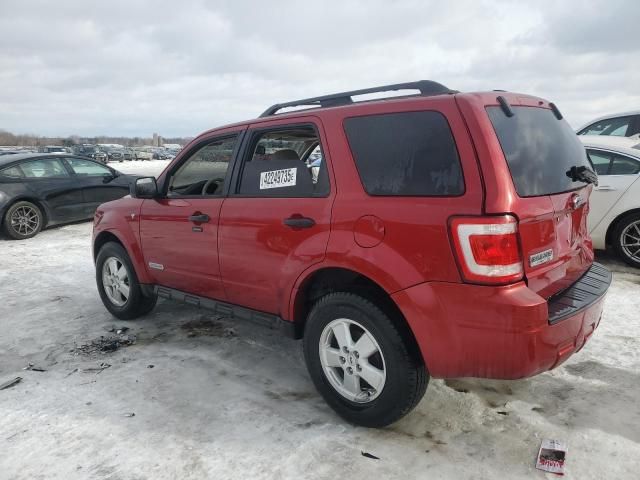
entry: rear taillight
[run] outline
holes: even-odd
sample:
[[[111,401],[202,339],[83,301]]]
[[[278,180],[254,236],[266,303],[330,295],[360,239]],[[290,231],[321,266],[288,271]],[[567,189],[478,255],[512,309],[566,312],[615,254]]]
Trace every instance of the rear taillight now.
[[[507,215],[500,216],[474,217],[453,217],[450,222],[451,234],[454,247],[463,276],[466,281],[485,284],[503,284],[518,281],[523,277],[523,264],[518,239],[518,222],[513,216]]]

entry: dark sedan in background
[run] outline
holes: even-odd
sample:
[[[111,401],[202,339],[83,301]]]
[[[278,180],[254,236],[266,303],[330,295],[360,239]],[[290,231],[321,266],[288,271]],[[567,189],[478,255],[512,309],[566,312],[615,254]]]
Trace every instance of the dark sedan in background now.
[[[129,185],[134,177],[124,175],[109,167],[90,159],[71,155],[55,154],[14,154],[0,157],[0,221],[3,231],[12,239],[26,239],[34,236],[43,228],[51,225],[91,218],[99,204],[126,196],[129,192]]]

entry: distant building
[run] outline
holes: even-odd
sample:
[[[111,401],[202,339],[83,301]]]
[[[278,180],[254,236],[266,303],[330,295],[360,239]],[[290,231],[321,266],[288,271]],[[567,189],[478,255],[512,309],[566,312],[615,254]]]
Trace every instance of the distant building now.
[[[157,133],[153,133],[153,135],[152,146],[156,147],[159,146],[159,142],[158,141],[159,137]]]

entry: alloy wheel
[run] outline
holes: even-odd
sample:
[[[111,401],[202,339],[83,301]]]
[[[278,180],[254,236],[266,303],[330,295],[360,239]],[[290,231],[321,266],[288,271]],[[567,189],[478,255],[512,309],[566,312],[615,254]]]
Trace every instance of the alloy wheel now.
[[[640,262],[640,219],[627,225],[623,230],[620,236],[620,244],[625,255],[636,262]]]
[[[116,306],[121,307],[125,305],[129,297],[131,285],[128,272],[122,261],[115,257],[109,257],[104,261],[102,269],[102,281],[104,290],[109,300]]]
[[[358,322],[343,317],[332,321],[324,328],[319,340],[319,352],[321,364],[325,375],[332,387],[342,396],[348,400],[358,403],[367,403],[373,401],[382,393],[386,380],[386,372],[384,356],[378,343],[372,334]]]
[[[17,233],[22,236],[30,235],[37,231],[40,225],[40,214],[35,208],[27,205],[23,205],[15,209],[12,213],[10,218],[11,228]]]

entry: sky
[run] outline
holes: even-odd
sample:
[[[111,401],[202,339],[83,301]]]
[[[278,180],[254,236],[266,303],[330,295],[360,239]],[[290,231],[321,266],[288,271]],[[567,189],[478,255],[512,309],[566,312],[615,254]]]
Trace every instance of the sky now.
[[[220,125],[257,117],[269,104],[348,90],[422,79],[435,80],[454,90],[475,91],[502,89],[536,95],[554,101],[574,128],[602,114],[640,109],[640,43],[638,37],[640,2],[636,0],[579,1],[539,0],[532,2],[486,1],[398,1],[391,0],[291,1],[118,0],[100,1],[72,0],[0,0],[0,128],[11,132],[61,136],[76,135],[150,136],[155,131],[167,137],[190,136]]]

